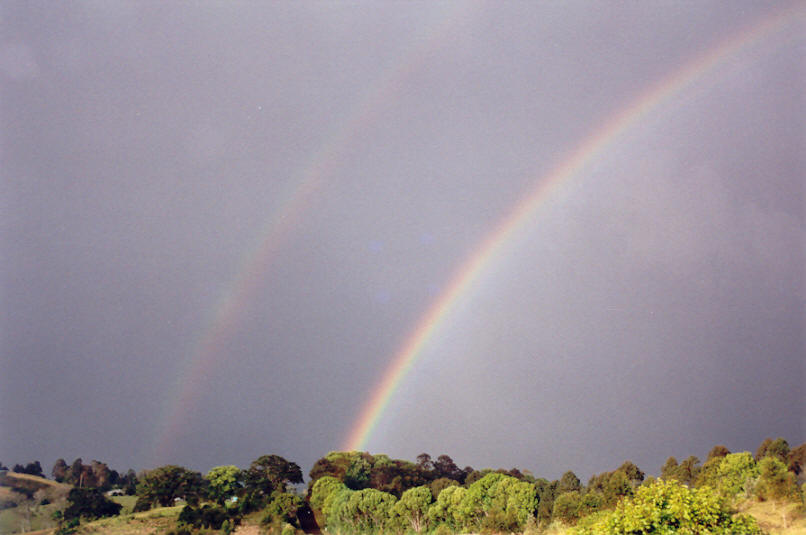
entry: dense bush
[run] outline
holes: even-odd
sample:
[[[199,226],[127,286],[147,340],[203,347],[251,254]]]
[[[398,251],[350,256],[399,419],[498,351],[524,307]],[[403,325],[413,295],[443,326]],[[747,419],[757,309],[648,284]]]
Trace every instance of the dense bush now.
[[[301,497],[297,495],[285,492],[276,492],[271,495],[271,501],[265,509],[265,513],[262,522],[263,524],[280,523],[285,523],[290,524],[295,527],[300,527],[297,515],[299,510],[303,505],[303,501]]]
[[[72,488],[68,495],[68,505],[63,514],[65,520],[78,519],[85,519],[92,520],[98,518],[118,515],[123,506],[106,498],[100,490],[95,488]]]
[[[776,456],[769,456],[764,458],[758,463],[759,475],[755,490],[757,497],[762,500],[782,500],[787,499],[800,500],[800,490],[797,485],[796,481],[796,477],[794,473],[787,471],[787,466]]]
[[[188,505],[183,508],[178,518],[178,524],[195,528],[221,529],[223,524],[227,522],[230,526],[233,522],[233,518],[229,511],[224,507],[206,504],[198,508]]]
[[[428,527],[429,518],[428,511],[430,506],[433,501],[433,497],[430,489],[425,486],[410,488],[404,492],[399,500],[394,505],[392,509],[393,522],[397,528],[406,531],[411,530],[418,534]]]
[[[741,452],[727,455],[722,459],[717,470],[717,487],[723,495],[731,498],[736,496],[741,493],[747,493],[752,487],[759,474],[758,468],[755,461],[749,452]]]
[[[640,487],[633,498],[628,498],[620,502],[616,509],[591,525],[578,526],[575,532],[579,535],[673,534],[678,533],[728,535],[740,533],[749,535],[762,533],[754,519],[747,516],[732,516],[732,512],[727,506],[723,498],[709,487],[691,489],[674,480],[666,481],[659,479],[649,485]]]

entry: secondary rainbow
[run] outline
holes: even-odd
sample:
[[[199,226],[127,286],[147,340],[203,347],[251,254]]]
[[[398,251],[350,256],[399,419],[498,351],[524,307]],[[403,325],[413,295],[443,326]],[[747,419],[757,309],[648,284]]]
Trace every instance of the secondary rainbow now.
[[[609,120],[591,131],[568,156],[561,160],[550,172],[539,179],[533,189],[527,193],[484,239],[474,251],[457,269],[446,288],[429,307],[393,358],[350,431],[344,446],[345,450],[360,450],[364,448],[392,398],[430,340],[443,324],[458,300],[472,289],[473,284],[490,265],[502,247],[532,218],[535,213],[565,182],[580,174],[587,165],[610,147],[619,136],[671,98],[687,88],[726,59],[739,53],[785,26],[787,22],[804,14],[797,7],[778,11],[720,43],[687,63],[646,90],[636,99],[610,116]]]
[[[167,403],[168,409],[155,436],[153,455],[155,464],[167,462],[181,430],[183,420],[189,415],[201,396],[209,378],[216,367],[227,355],[226,347],[250,302],[264,280],[277,251],[285,245],[309,205],[314,202],[316,192],[341,163],[345,149],[374,123],[380,112],[394,102],[395,95],[409,77],[450,34],[451,27],[473,15],[473,10],[464,5],[451,6],[438,16],[436,21],[408,46],[397,61],[393,61],[372,81],[343,121],[318,149],[301,172],[295,186],[258,234],[258,243],[243,256],[236,276],[226,289],[214,308],[209,321],[194,345],[177,378],[177,383],[172,390],[177,394]]]

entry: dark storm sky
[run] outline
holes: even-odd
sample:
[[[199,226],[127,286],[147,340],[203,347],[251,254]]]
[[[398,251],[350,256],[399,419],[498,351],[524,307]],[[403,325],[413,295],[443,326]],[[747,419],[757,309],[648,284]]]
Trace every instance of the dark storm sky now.
[[[9,2],[0,4],[0,215],[2,301],[0,330],[0,460],[7,464],[40,460],[48,471],[57,457],[103,460],[118,470],[176,463],[204,471],[221,463],[245,466],[261,454],[278,453],[308,469],[318,457],[341,447],[387,365],[456,271],[534,184],[596,128],[665,77],[727,40],[757,25],[788,4],[755,2],[297,3]],[[502,250],[429,341],[368,443],[369,451],[410,459],[422,452],[450,454],[460,466],[522,468],[552,479],[570,468],[582,476],[615,468],[627,457],[652,474],[668,456],[704,455],[715,444],[751,451],[767,436],[784,436],[794,445],[806,440],[806,399],[804,178],[806,169],[806,10],[796,7],[773,32],[732,54],[635,124],[543,206]],[[210,362],[199,369],[199,349],[276,216],[286,209],[288,220]],[[182,391],[195,392],[169,429],[164,429]]]

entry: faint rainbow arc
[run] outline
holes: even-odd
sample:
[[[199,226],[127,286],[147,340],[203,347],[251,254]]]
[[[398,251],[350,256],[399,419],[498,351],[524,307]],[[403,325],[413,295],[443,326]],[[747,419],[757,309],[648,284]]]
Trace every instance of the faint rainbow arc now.
[[[584,167],[607,149],[615,139],[655,109],[717,66],[721,62],[747,48],[786,24],[791,15],[802,15],[796,7],[777,11],[716,45],[651,86],[629,104],[621,108],[600,126],[591,131],[572,152],[538,180],[536,186],[530,190],[481,242],[455,272],[448,285],[432,303],[393,358],[350,431],[344,446],[344,450],[363,450],[366,444],[398,388],[417,361],[427,343],[443,324],[457,301],[471,289],[471,285],[489,266],[499,250],[526,224],[541,205],[567,181],[577,175]]]
[[[217,361],[246,307],[249,299],[257,290],[263,280],[276,251],[283,245],[307,206],[311,203],[324,178],[338,166],[342,152],[374,121],[378,113],[391,101],[403,82],[424,62],[430,52],[440,45],[452,26],[463,20],[462,13],[471,16],[467,5],[451,6],[422,36],[376,77],[350,112],[346,114],[347,122],[337,127],[304,168],[297,185],[258,234],[260,238],[256,247],[243,256],[235,279],[230,283],[215,307],[211,319],[194,346],[174,389],[178,394],[167,404],[170,408],[155,435],[153,453],[156,462],[162,462],[175,442],[183,418],[198,400],[204,381]]]

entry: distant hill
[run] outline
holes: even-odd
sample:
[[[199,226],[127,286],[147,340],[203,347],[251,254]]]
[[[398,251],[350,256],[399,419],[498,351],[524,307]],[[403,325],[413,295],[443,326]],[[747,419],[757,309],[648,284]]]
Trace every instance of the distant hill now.
[[[44,478],[27,474],[8,471],[9,472],[0,472],[0,487],[8,487],[29,490],[33,492],[42,489],[63,489],[69,490],[72,486],[60,483]]]
[[[0,533],[10,533],[29,532],[50,528],[55,524],[50,517],[54,510],[64,509],[66,502],[66,497],[72,487],[68,485],[32,475],[19,473],[2,471],[0,475]]]

